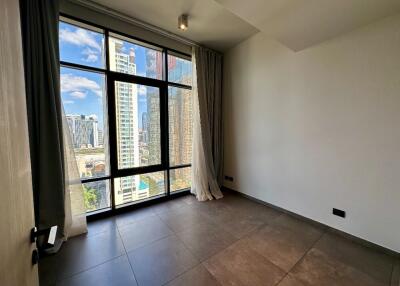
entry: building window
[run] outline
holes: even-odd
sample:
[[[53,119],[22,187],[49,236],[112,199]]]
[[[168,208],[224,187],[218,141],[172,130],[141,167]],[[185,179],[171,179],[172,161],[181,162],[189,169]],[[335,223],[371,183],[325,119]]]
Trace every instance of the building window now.
[[[59,27],[61,90],[61,95],[73,146],[84,191],[85,203],[88,212],[104,211],[185,190],[190,189],[190,182],[192,134],[192,99],[191,95],[192,67],[190,56],[171,51],[158,45],[138,40],[110,31],[106,28],[85,23],[65,17],[61,17]]]

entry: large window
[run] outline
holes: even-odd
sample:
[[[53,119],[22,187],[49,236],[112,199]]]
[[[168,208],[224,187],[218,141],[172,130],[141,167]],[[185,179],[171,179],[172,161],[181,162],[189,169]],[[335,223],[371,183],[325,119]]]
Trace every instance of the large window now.
[[[62,17],[59,26],[61,89],[62,100],[81,179],[87,212],[104,211],[163,196],[167,196],[171,193],[190,189],[192,132],[192,99],[191,95],[192,67],[190,56],[171,51],[165,48],[114,32],[105,28]]]

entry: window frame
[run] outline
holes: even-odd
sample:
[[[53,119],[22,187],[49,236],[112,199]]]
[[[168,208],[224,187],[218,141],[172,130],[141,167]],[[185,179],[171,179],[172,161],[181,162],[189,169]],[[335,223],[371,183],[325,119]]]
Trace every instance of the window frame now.
[[[170,170],[191,167],[191,164],[184,164],[171,166],[169,158],[169,135],[168,90],[170,86],[190,90],[192,90],[192,86],[168,81],[168,55],[179,57],[187,60],[191,60],[191,55],[169,48],[96,24],[64,13],[60,13],[59,22],[63,22],[104,34],[104,47],[105,63],[104,68],[92,67],[60,60],[60,68],[63,67],[77,69],[85,71],[99,73],[105,76],[106,109],[108,136],[103,140],[108,140],[108,152],[106,160],[109,164],[109,175],[90,178],[81,178],[81,184],[105,180],[109,180],[110,190],[110,207],[86,212],[86,216],[91,219],[133,208],[188,193],[190,188],[184,189],[177,191],[171,192],[170,179]],[[115,102],[115,90],[114,85],[116,81],[120,81],[147,86],[151,86],[159,88],[160,94],[160,124],[161,160],[160,164],[122,169],[118,169],[117,128]],[[109,48],[109,37],[114,37],[116,36],[134,42],[146,48],[154,48],[162,53],[162,70],[163,74],[162,79],[157,79],[117,72],[110,69]],[[115,198],[114,179],[118,178],[163,171],[165,175],[165,193],[160,195],[119,205],[115,205]]]

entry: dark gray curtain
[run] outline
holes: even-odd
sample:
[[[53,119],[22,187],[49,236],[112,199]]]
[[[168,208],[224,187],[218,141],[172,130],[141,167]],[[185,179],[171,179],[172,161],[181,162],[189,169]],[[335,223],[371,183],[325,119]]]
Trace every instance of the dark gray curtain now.
[[[44,229],[53,225],[58,225],[62,235],[65,217],[64,196],[64,170],[62,124],[62,114],[60,94],[60,89],[58,32],[59,5],[58,0],[20,0],[22,37],[23,41],[26,91],[32,170],[32,174],[35,208],[35,217],[37,226]]]
[[[222,64],[223,56],[209,49],[198,47],[194,48],[196,62],[197,76],[197,84],[199,103],[199,107],[201,130],[204,148],[205,161],[213,173],[214,177],[220,186],[222,185],[223,173],[223,149],[222,102]]]

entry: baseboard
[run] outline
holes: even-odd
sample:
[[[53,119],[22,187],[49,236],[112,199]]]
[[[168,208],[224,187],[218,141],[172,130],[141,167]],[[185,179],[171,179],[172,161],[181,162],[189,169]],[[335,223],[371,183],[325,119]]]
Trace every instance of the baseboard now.
[[[351,240],[357,243],[362,245],[382,252],[392,256],[400,260],[400,253],[382,246],[366,240],[345,232],[332,227],[322,223],[303,216],[288,210],[272,204],[264,201],[243,193],[224,186],[222,188],[223,191],[231,192],[246,198],[253,201],[267,206],[290,215],[300,219],[309,223],[311,223],[327,229],[327,231],[330,231],[336,234]]]

